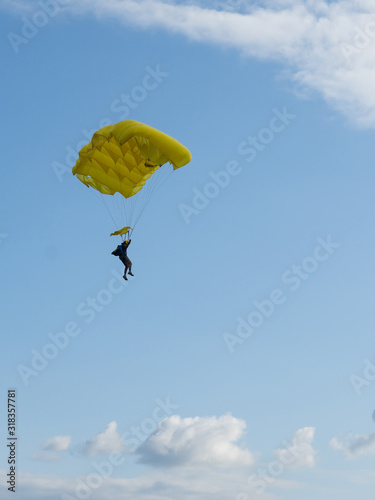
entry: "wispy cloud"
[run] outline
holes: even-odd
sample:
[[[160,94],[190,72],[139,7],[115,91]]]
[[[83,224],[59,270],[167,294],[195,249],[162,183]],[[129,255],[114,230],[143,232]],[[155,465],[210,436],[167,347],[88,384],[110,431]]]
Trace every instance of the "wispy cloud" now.
[[[345,456],[350,459],[355,458],[359,456],[366,455],[375,455],[375,433],[371,433],[367,434],[358,435],[349,434],[341,438],[333,438],[330,442],[331,447],[336,450],[340,452]]]
[[[32,455],[32,459],[39,461],[49,462],[53,462],[63,459],[63,452],[68,450],[71,442],[71,436],[56,436],[48,439],[42,443],[41,449],[37,451]]]
[[[18,487],[17,500],[47,500],[67,498],[90,498],[90,500],[164,500],[168,498],[175,500],[206,500],[210,499],[221,500],[235,500],[239,491],[244,491],[248,498],[255,498],[255,490],[247,485],[247,476],[243,473],[236,471],[214,470],[198,467],[187,470],[183,469],[173,470],[163,469],[136,477],[127,479],[108,477],[100,477],[96,482],[99,486],[94,489],[86,486],[93,483],[93,476],[80,476],[76,478],[60,478],[54,475],[18,473]],[[274,485],[277,489],[279,485],[284,489],[295,489],[299,484],[291,481],[287,483],[276,480]],[[262,496],[262,500],[274,500],[276,496],[266,493]],[[5,485],[0,485],[0,494],[6,495]],[[5,475],[6,471],[0,470],[1,474]]]
[[[18,13],[26,14],[34,11],[36,5],[32,3],[28,2],[24,0],[2,0],[0,4],[0,8],[6,11],[17,14]]]
[[[245,56],[268,61],[276,61],[282,64],[284,71],[299,94],[308,95],[311,91],[319,93],[328,103],[348,117],[352,122],[364,127],[375,127],[375,95],[373,91],[375,84],[375,4],[369,0],[360,0],[353,2],[346,0],[331,2],[320,0],[270,0],[257,5],[237,2],[237,12],[215,8],[206,2],[197,4],[155,0],[71,0],[63,10],[79,15],[93,14],[99,19],[111,17],[128,25],[134,25],[144,29],[155,27],[184,35],[190,39],[200,43],[210,43],[235,49]],[[17,2],[17,8],[29,8],[28,4]]]
[[[289,499],[290,495],[296,498],[304,498],[304,483],[288,480],[288,481],[275,477],[272,486],[272,493],[267,491],[259,495],[254,488],[249,487],[246,473],[236,470],[227,471],[223,470],[203,469],[199,466],[194,469],[160,469],[155,472],[128,479],[103,477],[99,488],[85,490],[84,485],[92,482],[92,476],[80,476],[76,478],[61,478],[55,475],[18,473],[17,483],[18,485],[17,500],[52,500],[87,498],[91,500],[164,500],[168,498],[175,500],[212,500],[234,500],[257,499],[262,500]],[[371,487],[374,483],[374,471],[331,471],[323,475],[324,486],[316,485],[316,498],[343,498],[343,493],[357,499],[359,489],[365,485]],[[0,496],[6,498],[7,492],[6,487],[3,482],[0,486]],[[317,484],[321,475],[321,470],[318,476],[313,476]],[[0,474],[5,477],[7,470],[0,470]],[[330,478],[333,487],[327,487],[327,482]]]

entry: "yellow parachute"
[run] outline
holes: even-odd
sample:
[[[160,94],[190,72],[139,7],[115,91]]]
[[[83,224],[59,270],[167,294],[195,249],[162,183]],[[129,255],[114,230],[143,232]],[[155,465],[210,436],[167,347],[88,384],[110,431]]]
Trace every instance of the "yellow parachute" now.
[[[121,235],[121,236],[125,235],[129,232],[133,230],[134,229],[128,226],[125,226],[119,230],[115,231],[114,232],[110,234],[110,236]]]
[[[124,236],[132,231],[155,189],[152,189],[155,175],[165,163],[169,162],[175,170],[187,164],[191,159],[191,154],[189,150],[175,139],[156,129],[136,121],[126,120],[115,124],[104,127],[94,133],[92,140],[80,150],[78,159],[71,172],[82,182],[105,195],[114,195],[118,194],[125,198],[123,214],[127,225],[111,234]],[[149,188],[140,207],[136,211],[133,203],[128,203],[131,197],[140,198],[140,192],[145,187]],[[135,213],[138,217],[135,222],[132,220]]]

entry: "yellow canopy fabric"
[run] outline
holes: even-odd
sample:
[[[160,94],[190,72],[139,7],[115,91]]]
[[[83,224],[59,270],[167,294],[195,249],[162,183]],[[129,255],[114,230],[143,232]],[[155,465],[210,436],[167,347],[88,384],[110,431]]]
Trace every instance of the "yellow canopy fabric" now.
[[[129,230],[132,230],[132,228],[128,226],[125,226],[125,227],[110,234],[110,236],[115,235],[122,235],[126,234]]]
[[[79,158],[71,171],[80,181],[104,194],[112,195],[117,192],[128,198],[134,195],[142,189],[147,181],[157,169],[165,163],[170,162],[174,169],[180,168],[188,163],[192,158],[189,150],[175,139],[160,131],[149,126],[133,120],[126,120],[113,125],[109,125],[95,132],[90,143],[86,144],[79,152]]]

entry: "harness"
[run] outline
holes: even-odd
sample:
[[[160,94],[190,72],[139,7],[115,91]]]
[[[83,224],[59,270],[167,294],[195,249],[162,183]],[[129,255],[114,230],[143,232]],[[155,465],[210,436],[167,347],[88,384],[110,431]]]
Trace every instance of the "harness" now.
[[[116,256],[118,256],[122,261],[122,258],[127,257],[127,249],[129,245],[124,242],[116,247],[116,249],[111,253]]]
[[[127,251],[128,245],[127,245],[124,243],[120,245],[117,246],[119,247],[117,247],[119,251],[120,257],[125,256],[127,256]]]

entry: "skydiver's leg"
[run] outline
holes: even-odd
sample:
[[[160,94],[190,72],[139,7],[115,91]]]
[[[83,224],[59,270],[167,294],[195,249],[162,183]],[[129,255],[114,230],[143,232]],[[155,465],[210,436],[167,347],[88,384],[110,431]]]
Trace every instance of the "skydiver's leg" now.
[[[132,272],[132,261],[131,263],[130,259],[128,259],[128,265],[129,269],[128,274],[132,276],[134,276]]]
[[[125,259],[125,266],[126,266],[128,270],[128,274],[132,276],[134,276],[131,270],[132,270],[132,263],[129,258],[129,257],[126,256]]]
[[[123,277],[126,281],[128,279],[126,275],[126,274],[128,270],[128,265],[125,259],[126,258],[121,258],[121,260],[125,267]]]

